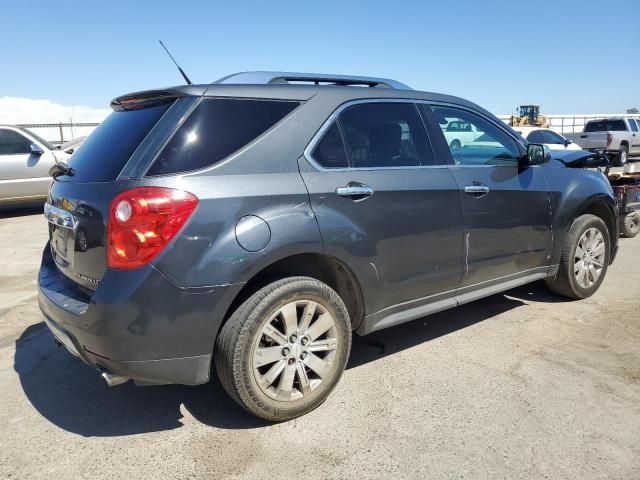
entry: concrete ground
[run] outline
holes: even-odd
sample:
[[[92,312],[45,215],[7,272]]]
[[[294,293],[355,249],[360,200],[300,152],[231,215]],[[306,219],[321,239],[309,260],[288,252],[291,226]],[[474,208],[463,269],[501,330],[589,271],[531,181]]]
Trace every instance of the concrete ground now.
[[[542,283],[528,286],[355,340],[348,370],[327,402],[309,415],[284,424],[270,425],[253,418],[229,400],[217,383],[198,387],[135,387],[129,384],[109,389],[94,371],[54,345],[36,305],[36,272],[46,237],[46,224],[39,210],[0,213],[0,444],[0,478],[25,479],[90,478],[94,479],[253,478],[292,478],[296,473],[315,478],[511,478],[640,479],[640,238],[621,240],[620,253],[600,291],[590,299],[571,303],[548,293]]]

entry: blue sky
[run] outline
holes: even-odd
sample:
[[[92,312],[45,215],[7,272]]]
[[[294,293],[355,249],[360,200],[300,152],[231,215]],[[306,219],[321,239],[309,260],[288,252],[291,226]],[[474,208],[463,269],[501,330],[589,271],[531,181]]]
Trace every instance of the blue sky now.
[[[384,2],[369,1],[225,2],[188,2],[50,1],[46,2],[7,0],[0,10],[0,42],[2,46],[2,73],[0,77],[0,96],[46,99],[65,105],[107,106],[110,98],[126,92],[182,83],[181,77],[156,41],[162,38],[194,83],[207,83],[232,72],[247,70],[286,70],[370,75],[395,78],[417,89],[455,94],[473,100],[497,114],[510,113],[520,103],[537,103],[548,113],[591,113],[620,112],[630,107],[640,107],[640,0],[472,1],[467,0]]]

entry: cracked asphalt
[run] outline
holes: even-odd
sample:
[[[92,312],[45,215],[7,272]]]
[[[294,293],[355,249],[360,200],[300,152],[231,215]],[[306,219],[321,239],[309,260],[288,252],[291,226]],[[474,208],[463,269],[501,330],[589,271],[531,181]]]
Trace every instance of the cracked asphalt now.
[[[217,382],[197,387],[137,387],[127,384],[110,390],[93,370],[53,344],[37,306],[35,277],[46,236],[46,224],[39,209],[0,212],[0,401],[0,478],[23,479],[79,478],[132,479],[289,478],[300,475],[321,478],[465,478],[639,479],[640,471],[640,238],[621,239],[619,255],[597,295],[576,303],[553,296],[539,283],[506,292],[468,305],[364,337],[355,338],[349,366],[336,390],[319,409],[295,421],[272,425],[254,419],[228,399]]]

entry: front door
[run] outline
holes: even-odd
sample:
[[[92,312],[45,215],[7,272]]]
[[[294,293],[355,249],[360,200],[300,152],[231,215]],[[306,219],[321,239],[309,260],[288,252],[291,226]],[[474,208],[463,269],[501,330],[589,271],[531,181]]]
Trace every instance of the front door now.
[[[457,186],[448,168],[436,164],[417,107],[412,103],[385,102],[358,103],[344,109],[300,161],[300,171],[309,191],[311,201],[320,229],[326,253],[341,260],[353,269],[362,285],[367,316],[391,306],[444,293],[452,296],[462,274],[462,223]]]
[[[446,147],[442,149],[450,162],[450,169],[459,188],[464,226],[464,274],[459,287],[475,285],[494,280],[505,280],[523,275],[544,273],[550,262],[553,243],[551,227],[551,200],[546,179],[546,168],[539,166],[519,167],[518,159],[524,152],[516,140],[508,131],[479,113],[463,108],[433,105],[428,113],[434,132],[446,129],[447,123],[465,121],[482,133],[475,141],[464,144],[457,148]]]
[[[0,199],[13,199],[45,196],[51,179],[48,175],[48,169],[52,163],[43,158],[53,154],[49,152],[39,155],[32,153],[30,147],[32,141],[22,134],[12,129],[0,128]]]

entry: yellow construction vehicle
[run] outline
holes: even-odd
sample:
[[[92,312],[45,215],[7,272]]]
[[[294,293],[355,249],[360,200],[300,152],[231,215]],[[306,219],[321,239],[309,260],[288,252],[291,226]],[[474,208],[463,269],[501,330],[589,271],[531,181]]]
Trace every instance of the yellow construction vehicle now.
[[[521,105],[519,108],[519,115],[512,115],[510,119],[510,126],[514,127],[521,126],[528,126],[549,127],[550,123],[545,115],[539,113],[540,107],[536,105]]]

